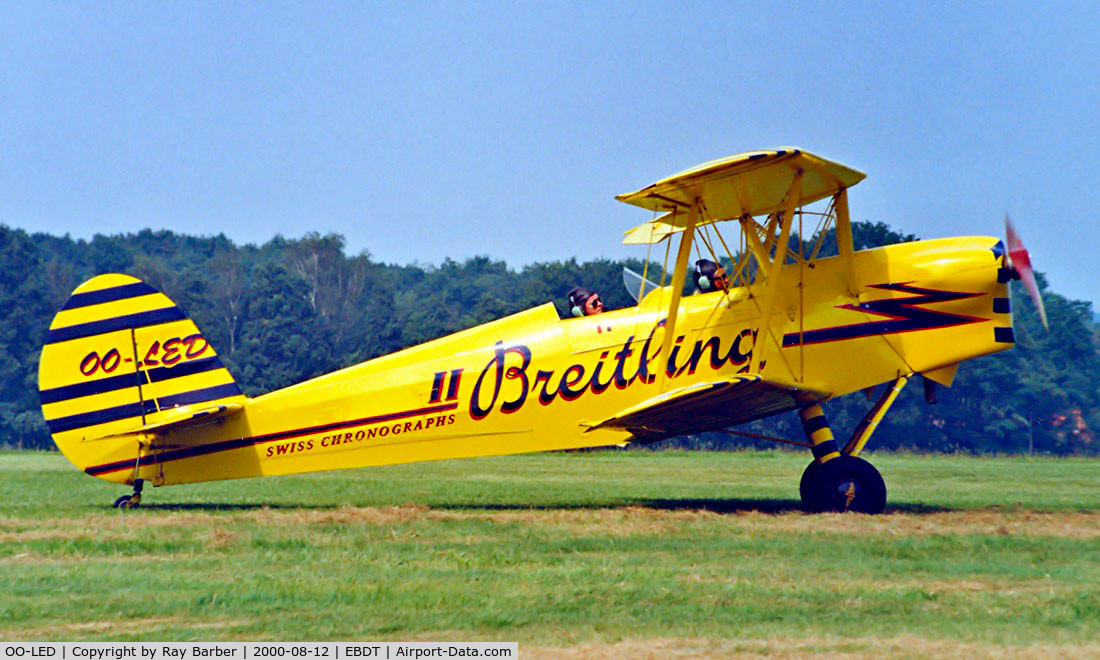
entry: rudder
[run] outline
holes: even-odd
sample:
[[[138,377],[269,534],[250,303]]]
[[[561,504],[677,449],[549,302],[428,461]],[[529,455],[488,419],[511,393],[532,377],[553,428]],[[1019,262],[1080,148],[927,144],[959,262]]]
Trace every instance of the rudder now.
[[[56,445],[78,469],[114,460],[134,458],[139,449],[134,438],[119,437],[180,416],[190,408],[205,408],[222,404],[240,406],[246,399],[212,347],[191,320],[169,298],[145,282],[124,274],[100,275],[80,285],[53,319],[39,362],[39,389],[44,417]],[[128,480],[127,475],[113,475],[110,480]]]

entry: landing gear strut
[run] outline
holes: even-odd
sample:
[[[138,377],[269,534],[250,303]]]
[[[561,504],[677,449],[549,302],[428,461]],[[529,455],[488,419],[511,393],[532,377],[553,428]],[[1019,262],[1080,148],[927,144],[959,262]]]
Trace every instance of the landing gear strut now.
[[[867,414],[843,449],[839,449],[820,405],[814,404],[801,408],[800,413],[804,431],[810,443],[815,460],[809,464],[802,475],[800,493],[804,508],[809,512],[853,512],[879,514],[886,508],[886,486],[879,472],[868,462],[858,456],[871,435],[908,380],[908,376],[898,376],[892,387],[887,389],[881,398]]]
[[[116,499],[113,506],[118,509],[127,509],[136,508],[140,505],[142,489],[145,481],[141,479],[135,479],[133,483],[133,494],[122,496]]]

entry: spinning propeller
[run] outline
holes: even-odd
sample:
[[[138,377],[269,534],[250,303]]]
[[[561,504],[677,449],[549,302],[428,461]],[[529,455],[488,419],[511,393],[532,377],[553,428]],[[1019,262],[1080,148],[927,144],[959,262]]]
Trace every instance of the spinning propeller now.
[[[1006,213],[1005,220],[1005,226],[1007,250],[1010,266],[1015,269],[1037,308],[1044,328],[1049,330],[1045,309],[1035,278],[1029,254],[1019,237]]]

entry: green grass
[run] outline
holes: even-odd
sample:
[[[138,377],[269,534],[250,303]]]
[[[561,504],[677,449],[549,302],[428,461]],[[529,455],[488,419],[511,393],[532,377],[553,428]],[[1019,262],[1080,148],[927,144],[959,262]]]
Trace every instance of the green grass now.
[[[805,515],[798,508],[797,483],[807,457],[787,452],[703,453],[610,452],[491,458],[146,490],[142,508],[120,514],[108,506],[124,489],[81,475],[56,454],[0,453],[0,639],[193,640],[516,640],[529,652],[620,655],[665,644],[706,654],[851,652],[932,655],[1044,651],[1100,654],[1100,460],[870,455],[886,479],[891,496],[885,516]]]

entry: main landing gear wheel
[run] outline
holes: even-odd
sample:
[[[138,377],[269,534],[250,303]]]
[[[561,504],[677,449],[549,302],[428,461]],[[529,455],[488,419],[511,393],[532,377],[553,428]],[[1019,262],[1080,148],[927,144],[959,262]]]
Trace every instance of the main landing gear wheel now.
[[[811,463],[804,473],[800,489],[804,506],[810,512],[852,512],[872,514],[879,514],[885,509],[886,495],[885,483],[877,470],[862,458],[851,456],[840,456],[823,464]]]
[[[813,497],[813,493],[814,483],[821,470],[821,464],[814,460],[806,467],[800,482],[800,494],[803,506],[807,511],[811,511],[810,502]]]

